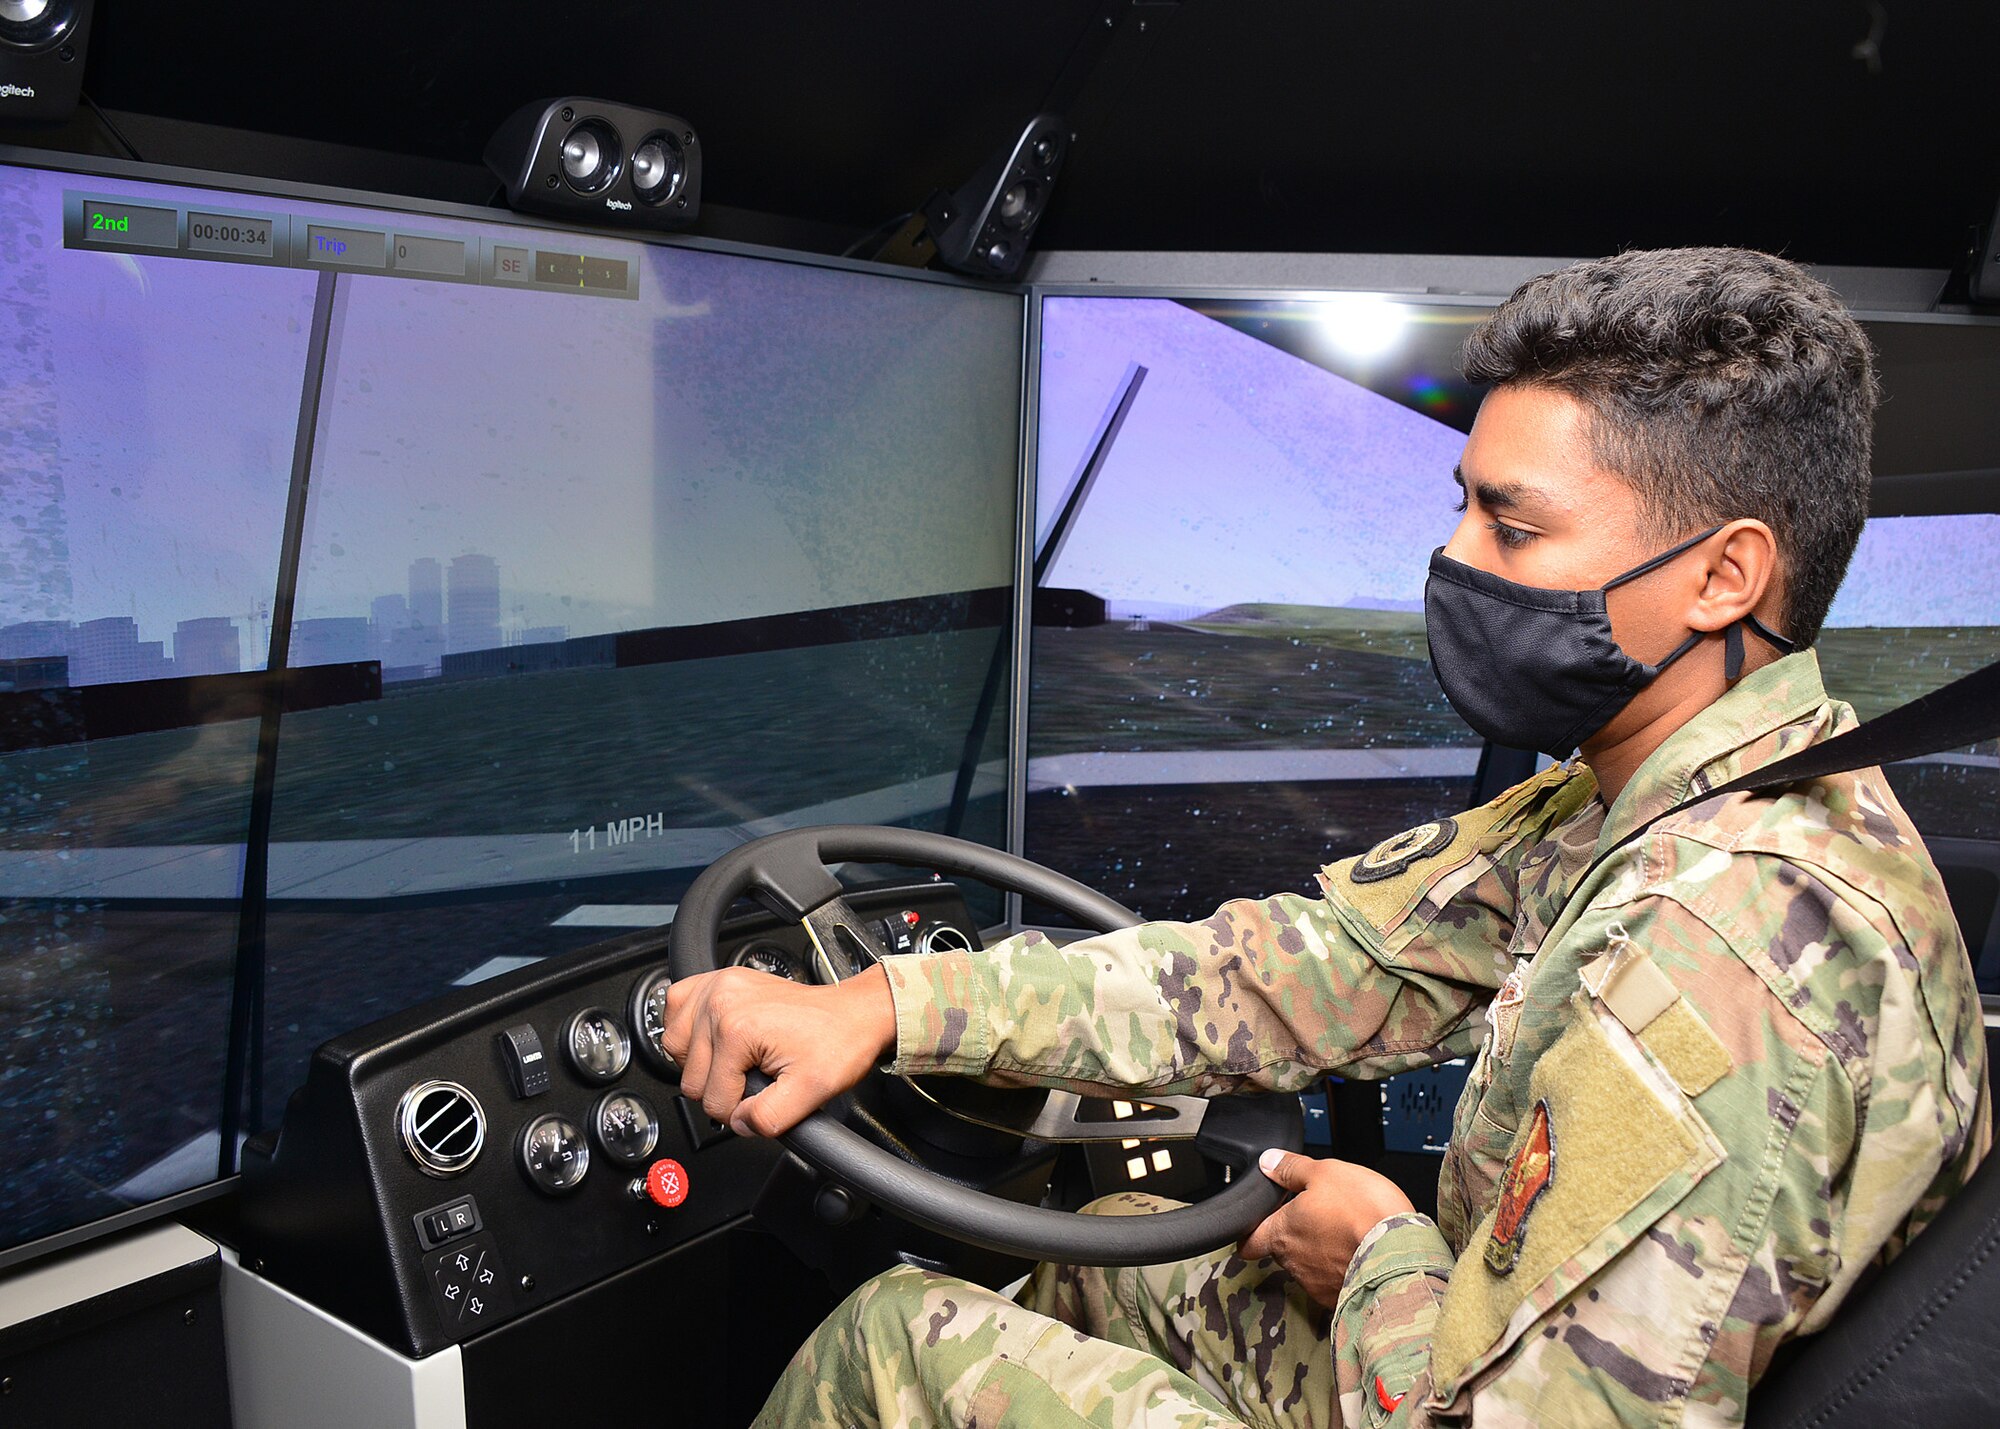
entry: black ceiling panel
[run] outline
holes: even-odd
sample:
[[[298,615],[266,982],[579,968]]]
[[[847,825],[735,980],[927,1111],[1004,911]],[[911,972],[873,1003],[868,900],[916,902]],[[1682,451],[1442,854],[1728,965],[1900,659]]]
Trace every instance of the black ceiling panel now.
[[[1718,0],[1615,6],[1592,0],[1510,5],[1472,0],[1127,0],[1071,115],[1079,138],[1038,241],[1044,247],[1580,254],[1667,243],[1744,242],[1823,262],[1949,266],[2000,193],[2000,158],[1985,100],[2000,39],[2000,6],[1963,0],[1817,0],[1813,4]],[[684,113],[702,133],[712,202],[864,229],[961,180],[1035,110],[1106,9],[1104,0],[1017,0],[991,7],[937,0],[764,0],[760,3],[417,3],[324,9],[222,0],[197,6],[101,0],[86,78],[106,108],[473,163],[490,132],[519,103],[562,93],[590,93]]]

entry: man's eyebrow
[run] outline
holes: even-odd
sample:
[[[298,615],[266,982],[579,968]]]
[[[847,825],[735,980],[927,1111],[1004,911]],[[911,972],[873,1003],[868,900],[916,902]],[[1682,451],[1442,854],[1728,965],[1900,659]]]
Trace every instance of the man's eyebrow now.
[[[1475,479],[1468,483],[1460,465],[1453,468],[1453,479],[1484,509],[1491,511],[1513,510],[1538,504],[1536,489],[1519,483],[1493,482]]]

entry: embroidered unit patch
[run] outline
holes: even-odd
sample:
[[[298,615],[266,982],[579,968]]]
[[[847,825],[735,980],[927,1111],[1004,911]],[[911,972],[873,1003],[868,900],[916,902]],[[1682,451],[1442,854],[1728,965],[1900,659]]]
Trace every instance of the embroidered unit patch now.
[[[1492,1232],[1483,1254],[1486,1266],[1497,1275],[1509,1275],[1518,1261],[1525,1239],[1526,1223],[1531,1209],[1554,1179],[1556,1149],[1546,1099],[1536,1101],[1524,1143],[1509,1162],[1501,1178]]]
[[[1367,884],[1396,876],[1421,859],[1432,856],[1448,847],[1457,836],[1458,828],[1455,819],[1445,818],[1410,829],[1376,845],[1350,867],[1349,876],[1354,883]]]
[[[1382,1377],[1378,1374],[1374,1380],[1375,1395],[1378,1405],[1386,1412],[1394,1414],[1407,1392],[1391,1395],[1387,1389]]]

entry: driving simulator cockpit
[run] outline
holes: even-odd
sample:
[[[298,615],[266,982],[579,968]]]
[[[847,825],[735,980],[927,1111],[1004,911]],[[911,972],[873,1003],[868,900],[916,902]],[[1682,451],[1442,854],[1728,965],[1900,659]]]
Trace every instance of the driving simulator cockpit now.
[[[1176,237],[1177,253],[1062,234],[1109,76],[1201,34],[1195,1],[1030,6],[1053,33],[1101,25],[1110,35],[1057,46],[1017,119],[970,152],[893,159],[938,173],[887,225],[776,219],[732,168],[731,142],[785,146],[640,84],[596,108],[567,81],[507,92],[527,127],[464,117],[449,182],[324,142],[188,119],[135,79],[112,0],[0,4],[0,62],[65,67],[111,87],[37,126],[0,112],[0,1128],[0,1424],[499,1426],[641,1412],[686,1425],[748,1424],[797,1347],[856,1285],[900,1263],[1004,1288],[1067,1247],[1098,1264],[1155,1264],[1233,1242],[1278,1202],[1255,1168],[1264,1146],[1370,1165],[1429,1211],[1469,1059],[1263,1097],[1119,1099],[875,1075],[784,1143],[732,1131],[686,1094],[662,1038],[674,983],[725,965],[816,986],[900,954],[975,949],[1029,927],[1063,940],[1313,885],[1320,868],[1503,793],[1553,761],[1483,739],[1440,693],[1425,645],[1425,564],[1455,523],[1452,473],[1486,389],[1461,374],[1461,346],[1517,284],[1568,259],[1455,257],[1457,239],[1393,255]],[[1869,720],[2000,659],[2000,327],[1944,233],[1938,262],[1806,242],[1797,244],[1862,322],[1881,374],[1871,515],[1816,647],[1828,690]],[[2000,1021],[2000,742],[1987,738],[1885,768],[1948,891],[1993,1038]],[[1069,1212],[1127,1189],[1190,1203],[1110,1228]],[[1724,211],[1709,241],[1777,243]],[[31,42],[43,12],[73,15],[61,41]]]

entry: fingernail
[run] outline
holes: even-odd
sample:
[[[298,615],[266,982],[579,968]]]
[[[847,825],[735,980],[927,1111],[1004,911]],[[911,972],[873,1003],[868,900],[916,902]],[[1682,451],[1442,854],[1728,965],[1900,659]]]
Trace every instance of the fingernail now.
[[[1270,1148],[1261,1153],[1258,1161],[1259,1169],[1267,1175],[1274,1175],[1282,1163],[1286,1154],[1281,1148]]]

